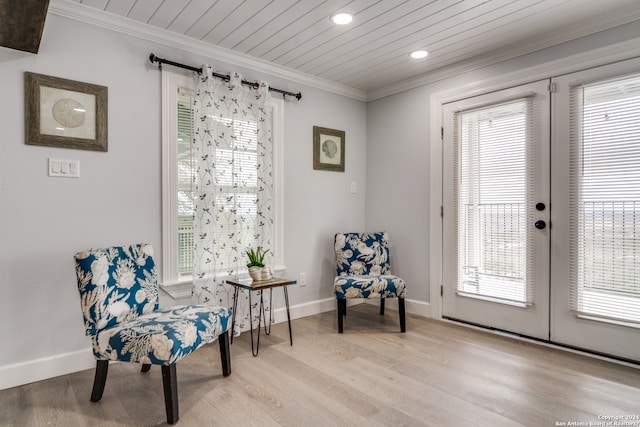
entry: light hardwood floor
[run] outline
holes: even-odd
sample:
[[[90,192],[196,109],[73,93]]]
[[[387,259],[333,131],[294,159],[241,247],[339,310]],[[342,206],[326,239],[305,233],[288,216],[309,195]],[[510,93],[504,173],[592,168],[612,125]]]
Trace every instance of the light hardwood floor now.
[[[259,357],[252,358],[248,333],[235,338],[231,347],[232,375],[222,378],[217,342],[201,349],[177,364],[181,426],[532,426],[587,425],[599,422],[606,416],[640,416],[640,369],[604,361],[453,324],[407,315],[407,334],[400,334],[396,311],[388,310],[384,317],[378,316],[376,306],[363,304],[349,308],[344,334],[338,335],[334,311],[293,321],[294,346],[289,345],[286,323],[274,325],[271,337],[262,337]],[[103,399],[98,403],[89,402],[93,378],[93,369],[10,389],[0,391],[0,426],[151,426],[165,424],[165,416],[160,368],[154,366],[148,374],[140,374],[138,365],[111,364]],[[640,426],[639,418],[626,425]]]

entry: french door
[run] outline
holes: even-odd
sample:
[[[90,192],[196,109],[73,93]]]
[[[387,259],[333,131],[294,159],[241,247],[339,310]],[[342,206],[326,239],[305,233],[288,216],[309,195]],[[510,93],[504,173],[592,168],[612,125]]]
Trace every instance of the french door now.
[[[548,339],[549,327],[549,196],[549,81],[541,81],[444,105],[443,225],[443,316],[488,326],[542,339]]]
[[[550,79],[444,105],[443,194],[443,316],[640,362],[640,59]]]
[[[553,189],[551,203],[552,240],[551,335],[552,341],[640,362],[640,61],[636,60],[572,74],[553,79],[557,92],[553,95],[552,158]]]

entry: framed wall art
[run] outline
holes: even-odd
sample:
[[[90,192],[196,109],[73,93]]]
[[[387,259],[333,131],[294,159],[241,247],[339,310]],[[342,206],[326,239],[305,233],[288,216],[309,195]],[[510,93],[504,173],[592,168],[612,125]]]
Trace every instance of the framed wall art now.
[[[315,126],[313,128],[313,169],[318,170],[322,170],[344,172],[345,168],[345,131],[336,130]]]
[[[38,74],[25,72],[25,116],[26,144],[101,151],[107,151],[108,147],[107,132],[107,87]]]

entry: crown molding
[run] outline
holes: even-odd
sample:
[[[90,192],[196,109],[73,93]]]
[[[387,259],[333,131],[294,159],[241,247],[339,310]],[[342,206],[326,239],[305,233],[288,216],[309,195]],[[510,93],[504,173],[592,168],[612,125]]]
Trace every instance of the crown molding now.
[[[585,69],[633,58],[640,56],[640,38],[634,38],[628,40],[551,61],[545,62],[523,70],[519,70],[497,79],[497,86],[504,88],[507,81],[514,85],[522,84],[533,78],[547,78],[555,75],[571,73]],[[473,65],[468,64],[444,68],[417,78],[408,79],[386,87],[369,92],[368,101],[373,101],[447,78],[499,62],[490,60],[483,64],[477,63]],[[459,86],[451,91],[451,94],[468,93],[470,87],[476,87],[478,82],[472,82],[466,85]]]
[[[221,61],[233,65],[246,68],[297,83],[360,101],[367,102],[367,95],[365,91],[342,85],[249,56],[231,50],[182,35],[158,28],[77,3],[66,0],[52,0],[48,10],[53,14],[153,42],[194,54]]]
[[[372,101],[461,74],[532,53],[547,48],[588,36],[595,33],[640,20],[640,8],[634,7],[624,17],[599,20],[588,25],[569,26],[555,32],[551,32],[542,37],[537,37],[525,46],[519,45],[514,47],[460,62],[456,64],[445,66],[422,74],[418,76],[406,79],[384,87],[367,92],[367,101]],[[618,43],[633,51],[637,51],[638,38],[630,42]],[[599,49],[604,55],[608,55],[608,47]],[[630,57],[632,55],[626,55],[625,59]],[[618,57],[620,52],[615,52]],[[588,52],[584,56],[590,56]]]
[[[285,67],[195,39],[125,18],[68,0],[51,0],[49,11],[54,14],[160,44],[196,55],[221,61],[229,64],[247,68],[296,83],[364,102],[373,101],[388,96],[511,59],[565,42],[571,41],[591,34],[635,21],[640,19],[640,9],[632,9],[622,18],[602,19],[589,25],[571,26],[564,28],[558,32],[552,32],[541,38],[535,38],[525,48],[521,45],[443,67],[377,89],[366,91],[333,82]]]
[[[471,81],[466,84],[454,87],[431,95],[432,101],[437,108],[442,104],[460,99],[461,96],[468,97],[516,86],[538,80],[547,79],[628,60],[640,59],[640,37],[594,49],[554,60],[538,64],[506,74],[479,81]]]

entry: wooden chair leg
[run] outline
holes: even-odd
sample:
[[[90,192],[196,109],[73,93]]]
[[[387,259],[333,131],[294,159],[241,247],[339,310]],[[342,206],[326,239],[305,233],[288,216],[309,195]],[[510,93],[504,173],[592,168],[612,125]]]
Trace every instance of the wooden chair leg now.
[[[230,348],[229,345],[229,335],[228,331],[226,331],[218,337],[221,359],[222,368],[223,376],[229,376],[231,373]]]
[[[151,368],[151,364],[143,364],[141,368],[141,372],[144,373],[149,372],[150,368]]]
[[[177,385],[176,364],[174,363],[167,366],[162,364],[162,374],[167,422],[169,424],[174,424],[179,420],[178,397]]]
[[[343,318],[346,304],[346,300],[344,299],[337,299],[337,309],[338,323],[338,327],[339,333],[343,333]]]
[[[405,306],[405,298],[398,298],[398,303],[400,322],[401,331],[402,333],[406,332],[406,327]]]
[[[97,360],[93,388],[90,400],[92,402],[97,402],[102,398],[107,376],[108,370],[109,360]]]
[[[385,307],[385,300],[386,299],[382,298],[380,300],[380,315],[384,315]]]

